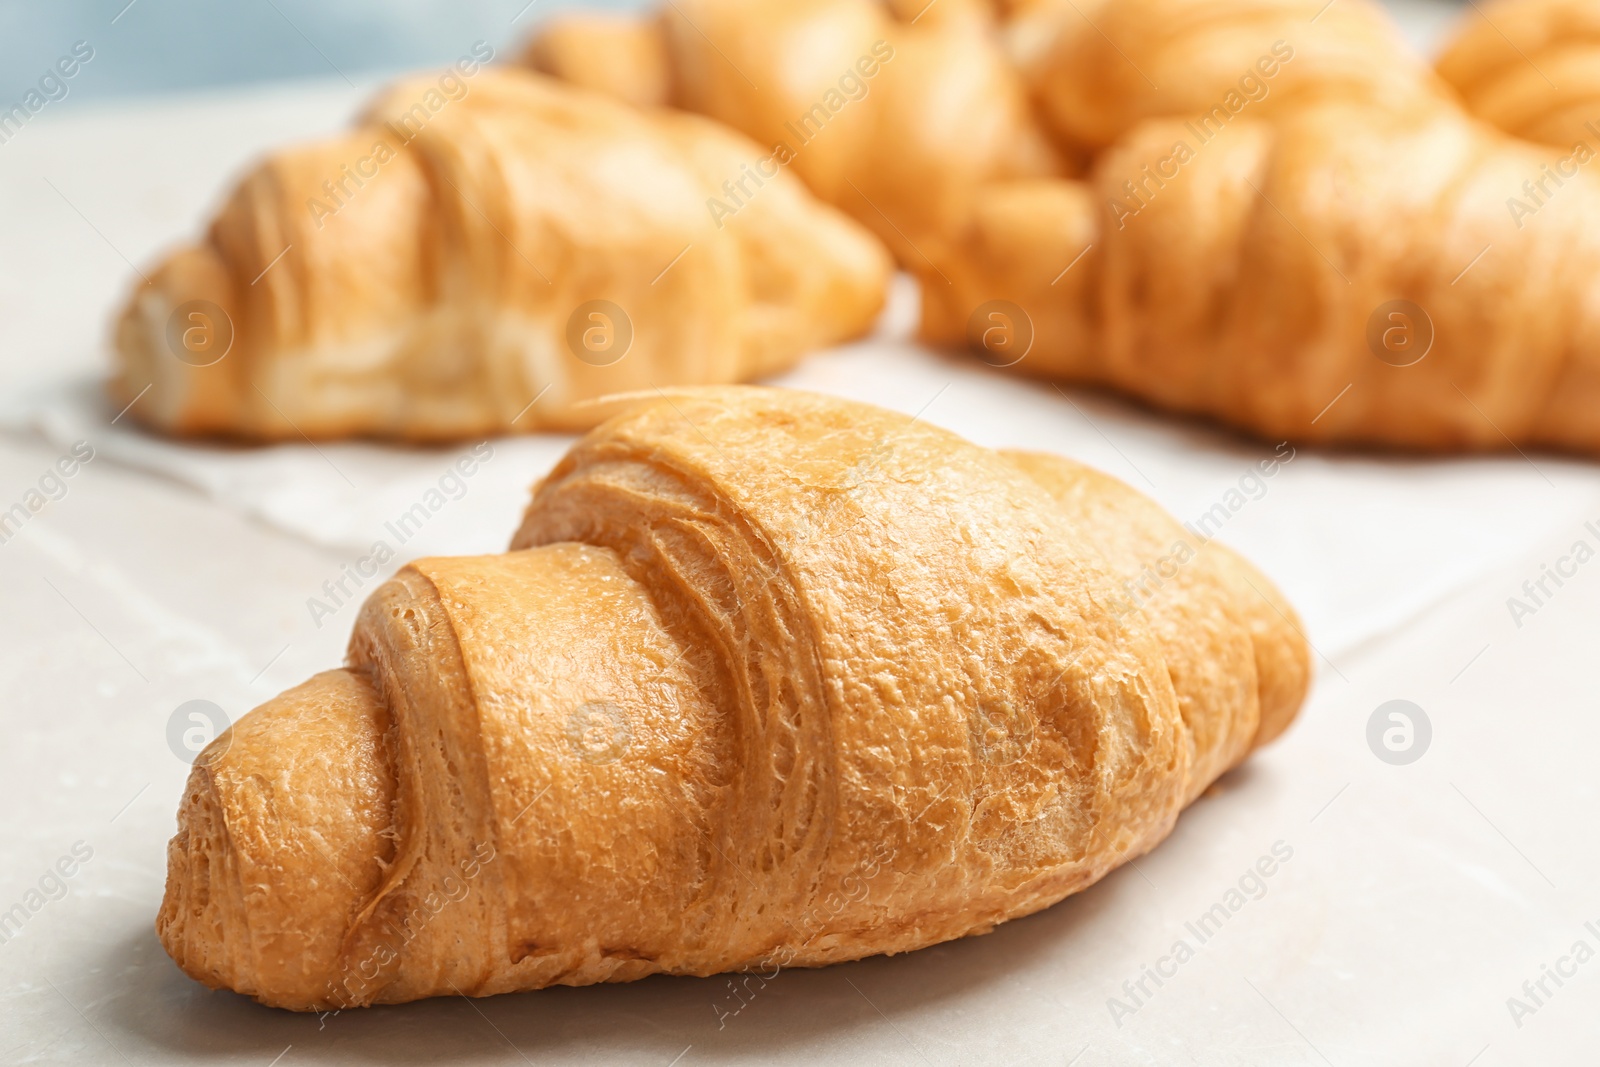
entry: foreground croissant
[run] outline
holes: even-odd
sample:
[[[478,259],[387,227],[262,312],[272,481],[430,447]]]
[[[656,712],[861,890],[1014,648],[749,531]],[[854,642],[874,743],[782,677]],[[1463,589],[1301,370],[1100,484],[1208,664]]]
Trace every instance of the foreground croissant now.
[[[740,380],[780,371],[809,349],[863,333],[882,305],[890,262],[869,233],[780,173],[747,210],[717,226],[704,203],[742,169],[755,147],[736,133],[693,115],[645,112],[525,71],[473,65],[435,78],[417,78],[388,90],[349,134],[278,153],[257,167],[234,191],[202,243],[172,253],[135,292],[116,330],[121,369],[112,388],[133,417],[167,432],[265,438],[366,436],[435,439],[594,425],[604,413],[578,402],[631,389]]]
[[[1263,576],[1221,545],[1199,545],[1156,505],[1117,481],[1057,457],[992,452],[893,412],[806,394],[731,387],[680,392],[617,417],[585,437],[539,486],[509,554],[418,560],[372,594],[355,625],[348,668],[323,673],[245,716],[197,761],[182,803],[157,930],[170,955],[193,977],[285,1008],[312,1009],[779,965],[809,966],[913,949],[976,932],[1050,905],[1160,842],[1185,803],[1293,720],[1308,684],[1308,660],[1292,611]]]

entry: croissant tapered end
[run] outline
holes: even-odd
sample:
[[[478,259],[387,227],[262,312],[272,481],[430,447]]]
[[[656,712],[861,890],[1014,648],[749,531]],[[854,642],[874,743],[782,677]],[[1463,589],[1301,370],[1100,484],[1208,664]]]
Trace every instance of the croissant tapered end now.
[[[927,343],[972,349],[988,364],[1032,375],[1092,381],[1096,376],[1098,341],[1099,209],[1092,187],[1084,182],[1061,180],[1021,180],[988,185],[977,191],[967,223],[953,235],[939,269],[919,271],[923,282],[920,335]]]
[[[211,987],[233,989],[274,1005],[301,1009],[347,1006],[353,995],[331,982],[346,932],[381,880],[393,851],[391,826],[395,776],[384,744],[388,713],[364,676],[346,669],[322,673],[255,710],[212,743],[195,762],[178,814],[179,830],[169,844],[167,886],[156,928],[165,949],[186,973]]]
[[[1249,562],[1225,545],[1196,537],[1151,500],[1115,478],[1058,456],[1008,451],[1010,457],[1070,511],[1107,559],[1128,597],[1142,608],[1156,630],[1196,747],[1197,766],[1191,768],[1191,794],[1197,794],[1248,753],[1280,736],[1298,713],[1311,683],[1309,650],[1298,615],[1276,586]],[[1252,689],[1240,699],[1238,686]]]

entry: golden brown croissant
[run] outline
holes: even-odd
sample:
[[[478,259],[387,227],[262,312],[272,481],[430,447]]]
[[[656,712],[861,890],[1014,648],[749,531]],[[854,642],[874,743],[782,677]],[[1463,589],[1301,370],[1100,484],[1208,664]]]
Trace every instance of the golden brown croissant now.
[[[1574,167],[1552,181],[1549,151],[1505,136],[1447,107],[1401,116],[1358,105],[1326,104],[1302,108],[1269,123],[1242,118],[1208,141],[1180,119],[1148,122],[1100,157],[1092,183],[1019,183],[992,187],[979,199],[961,258],[944,266],[953,286],[924,286],[924,334],[945,343],[1017,331],[1015,343],[990,345],[989,362],[1031,373],[1110,385],[1166,409],[1204,414],[1276,440],[1400,446],[1421,449],[1503,449],[1515,444],[1590,452],[1600,445],[1600,187]]]
[[[763,148],[706,207],[720,219],[731,219],[764,196],[763,183],[773,175],[790,168],[816,193],[877,232],[905,264],[919,270],[942,258],[939,239],[963,216],[975,188],[992,180],[1059,173],[1063,165],[1033,117],[1024,86],[1000,48],[993,19],[985,5],[968,0],[884,4],[871,0],[675,0],[655,16],[626,21],[613,15],[570,14],[551,19],[531,43],[523,60],[541,70],[626,99],[673,105],[716,118],[756,140]],[[634,69],[621,69],[617,56],[649,56]]]
[[[1308,658],[1291,609],[1259,572],[1218,544],[1201,544],[1151,502],[1115,480],[1054,457],[995,453],[898,414],[834,399],[769,389],[729,387],[681,391],[616,417],[579,442],[541,484],[507,555],[417,560],[379,589],[361,610],[347,668],[321,674],[244,717],[197,761],[182,803],[158,928],[165,948],[191,976],[286,1008],[311,1009],[768,966],[813,966],[956,939],[1048,906],[1158,843],[1188,800],[1293,719],[1308,685]]]
[[[756,152],[750,141],[694,115],[642,111],[519,69],[466,66],[402,83],[383,94],[349,135],[280,152],[256,168],[234,191],[203,242],[171,254],[135,293],[116,330],[121,367],[113,389],[138,419],[169,432],[265,438],[367,436],[430,439],[594,425],[604,413],[578,402],[631,389],[740,380],[778,371],[809,349],[866,331],[883,302],[891,262],[873,236],[780,174],[756,202],[718,225],[704,205]]]
[[[1435,66],[1442,77],[1460,92],[1471,112],[1515,135],[1567,149],[1584,142],[1592,152],[1600,148],[1600,5],[1591,0],[1503,0],[1473,6],[1473,11]]]

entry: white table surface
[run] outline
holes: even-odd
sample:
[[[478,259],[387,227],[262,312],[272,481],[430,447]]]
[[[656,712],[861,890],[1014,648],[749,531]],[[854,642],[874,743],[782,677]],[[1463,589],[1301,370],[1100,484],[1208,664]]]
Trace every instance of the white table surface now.
[[[0,553],[0,912],[13,907],[79,841],[94,854],[0,951],[0,1061],[9,1064],[667,1064],[845,1062],[923,1064],[1435,1064],[1592,1063],[1600,959],[1588,961],[1518,1021],[1506,1003],[1581,940],[1600,951],[1600,861],[1595,848],[1594,620],[1600,609],[1600,563],[1587,565],[1519,628],[1505,601],[1600,523],[1600,480],[1595,465],[1540,455],[1415,462],[1301,452],[1222,534],[1258,561],[1302,607],[1318,654],[1316,688],[1292,732],[1196,804],[1157,851],[1056,907],[983,936],[899,957],[779,975],[739,1010],[725,979],[673,979],[312,1016],[273,1011],[190,982],[165,956],[152,932],[185,766],[166,745],[167,718],[185,700],[211,699],[234,716],[341,657],[348,616],[314,627],[305,605],[392,501],[441,471],[449,453],[398,454],[349,445],[331,454],[353,483],[298,500],[286,488],[330,478],[320,458],[295,450],[230,458],[176,450],[106,424],[111,413],[82,401],[84,383],[104,371],[106,322],[136,264],[200,224],[231,174],[264,147],[340,126],[363,95],[340,82],[52,114],[0,149],[0,483],[0,511],[22,497],[82,429],[98,454]],[[1185,518],[1198,514],[1270,447],[1155,417],[1102,397],[1023,382],[896,340],[893,328],[877,341],[820,357],[785,380],[911,410],[983,442],[1060,449],[1129,479]],[[441,521],[426,550],[488,550],[504,543],[526,487],[562,446],[550,440],[497,444],[497,469]],[[1277,841],[1294,851],[1265,887],[1131,1016],[1114,1020],[1107,1002],[1168,948]],[[1434,739],[1417,763],[1391,767],[1368,749],[1366,723],[1379,704],[1399,697],[1426,709]]]

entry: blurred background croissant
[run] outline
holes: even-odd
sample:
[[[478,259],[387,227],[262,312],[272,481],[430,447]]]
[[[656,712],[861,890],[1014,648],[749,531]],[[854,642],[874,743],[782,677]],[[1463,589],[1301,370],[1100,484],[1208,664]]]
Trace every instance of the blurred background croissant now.
[[[1373,0],[674,0],[659,6],[506,6],[494,72],[471,103],[399,149],[404,191],[311,229],[297,203],[421,90],[403,84],[380,96],[345,140],[284,148],[233,189],[207,235],[136,278],[116,335],[118,404],[152,390],[134,417],[164,432],[257,438],[370,436],[441,440],[484,432],[584,427],[606,412],[594,399],[629,389],[769,377],[815,348],[865,335],[885,297],[884,253],[920,283],[919,338],[1017,373],[1112,390],[1157,409],[1200,416],[1273,440],[1431,451],[1600,448],[1600,189],[1587,166],[1600,147],[1600,1],[1506,0],[1462,9],[1434,66]],[[491,3],[454,10],[416,4],[384,16],[384,35],[314,61],[343,74],[450,62]],[[611,297],[641,310],[637,347],[621,370],[562,345],[580,307]],[[237,355],[223,366],[169,358],[171,316],[191,307],[222,309]],[[261,30],[305,61],[297,19],[361,19],[286,2]],[[706,249],[661,288],[657,271],[697,244]],[[260,290],[252,280],[282,246],[285,266]],[[526,418],[525,401],[549,386],[552,398]],[[596,220],[634,219],[624,237]],[[615,183],[631,164],[652,179]]]

